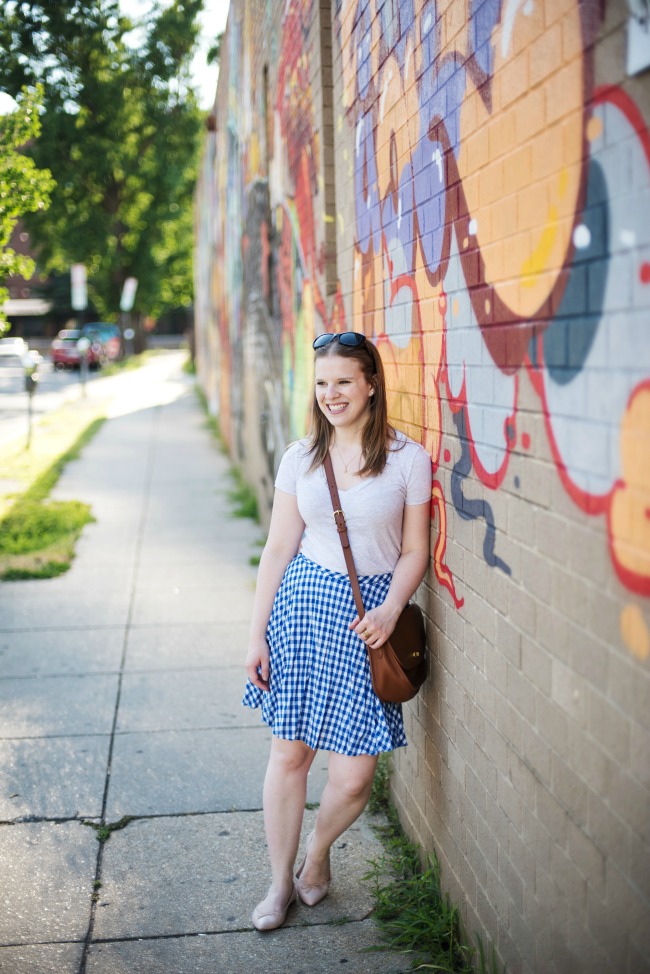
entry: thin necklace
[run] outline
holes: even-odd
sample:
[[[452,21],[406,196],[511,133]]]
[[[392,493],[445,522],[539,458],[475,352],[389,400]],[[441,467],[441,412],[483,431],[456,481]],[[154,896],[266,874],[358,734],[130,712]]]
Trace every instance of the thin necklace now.
[[[335,447],[343,465],[344,471],[346,473],[348,472],[348,468],[354,460],[358,460],[360,457],[363,451],[362,449],[357,452],[348,462],[346,465],[342,454],[335,440],[333,446]]]

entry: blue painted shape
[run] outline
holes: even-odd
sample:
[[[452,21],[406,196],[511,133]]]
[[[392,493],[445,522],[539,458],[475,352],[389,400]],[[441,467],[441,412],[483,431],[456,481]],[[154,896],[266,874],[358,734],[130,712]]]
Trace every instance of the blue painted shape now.
[[[498,568],[508,575],[512,574],[511,568],[505,561],[495,554],[496,529],[494,515],[490,504],[485,499],[471,499],[464,496],[463,491],[463,480],[467,478],[471,471],[471,457],[466,428],[465,410],[463,409],[453,415],[454,422],[458,433],[458,442],[461,447],[461,456],[452,469],[451,478],[451,491],[452,501],[459,516],[466,520],[485,519],[486,529],[483,547],[483,553],[486,563],[491,567]]]
[[[590,237],[589,245],[575,251],[568,282],[556,316],[545,332],[543,339],[544,359],[551,380],[560,385],[565,385],[572,381],[582,369],[595,339],[601,322],[608,276],[608,260],[610,215],[604,173],[596,160],[590,160],[586,203],[582,218],[583,226],[587,227]]]
[[[493,49],[491,39],[493,30],[500,21],[501,17],[501,0],[470,0],[469,15],[469,35],[470,49],[469,53],[473,53],[479,66],[487,77],[491,77],[493,69]]]

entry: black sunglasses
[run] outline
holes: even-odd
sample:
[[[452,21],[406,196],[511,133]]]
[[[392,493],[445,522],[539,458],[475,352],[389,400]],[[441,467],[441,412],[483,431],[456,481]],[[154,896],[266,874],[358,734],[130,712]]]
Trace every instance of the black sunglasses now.
[[[355,332],[344,332],[335,334],[329,333],[322,334],[315,339],[312,346],[314,350],[326,347],[334,341],[338,341],[341,344],[348,347],[357,347],[366,341],[365,335]]]

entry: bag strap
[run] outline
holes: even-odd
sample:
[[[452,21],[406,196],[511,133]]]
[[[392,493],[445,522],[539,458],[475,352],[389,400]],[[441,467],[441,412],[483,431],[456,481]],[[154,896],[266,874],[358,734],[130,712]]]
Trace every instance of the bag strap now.
[[[364,616],[365,610],[350,545],[344,514],[342,509],[338,490],[332,464],[331,456],[328,451],[323,462],[327,482],[332,502],[335,523],[340,539],[357,612],[360,619]]]

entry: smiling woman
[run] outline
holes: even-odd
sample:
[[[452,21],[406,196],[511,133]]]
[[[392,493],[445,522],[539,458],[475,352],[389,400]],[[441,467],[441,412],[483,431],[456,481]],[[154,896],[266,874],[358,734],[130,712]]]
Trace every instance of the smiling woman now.
[[[366,647],[380,648],[392,634],[398,616],[422,580],[429,561],[429,510],[431,491],[431,461],[425,449],[388,425],[383,365],[374,344],[357,332],[321,336],[315,340],[315,378],[311,436],[290,446],[279,466],[269,537],[261,559],[246,666],[248,677],[244,705],[261,708],[263,720],[272,728],[273,737],[264,790],[265,823],[273,880],[266,898],[254,910],[252,920],[258,931],[281,927],[296,896],[312,907],[327,895],[331,879],[329,857],[331,845],[359,816],[369,797],[378,754],[406,745],[401,705],[381,702],[373,690]],[[293,876],[305,804],[307,775],[318,749],[329,750],[328,779],[302,864]],[[328,454],[334,468],[365,607],[361,617],[357,613],[331,508],[323,463]]]

